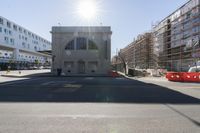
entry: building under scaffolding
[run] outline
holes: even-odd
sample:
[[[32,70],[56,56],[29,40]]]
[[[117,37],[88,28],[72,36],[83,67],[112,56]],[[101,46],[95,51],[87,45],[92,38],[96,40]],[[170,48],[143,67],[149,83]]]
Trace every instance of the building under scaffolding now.
[[[147,33],[140,35],[131,43],[124,48],[119,51],[118,56],[113,57],[112,62],[113,66],[115,66],[115,70],[117,68],[118,70],[125,71],[124,69],[126,68],[126,70],[131,69],[152,69],[156,67],[157,66],[156,64],[157,60],[155,55],[154,57],[154,41],[153,34],[151,33]]]
[[[159,58],[158,63],[160,67],[166,69],[170,71],[186,71],[190,68],[188,67],[194,66],[200,56],[200,48],[199,44],[200,34],[200,0],[191,0],[185,4],[170,15],[161,21],[161,22],[154,26],[155,44],[156,48],[158,48],[158,56]]]

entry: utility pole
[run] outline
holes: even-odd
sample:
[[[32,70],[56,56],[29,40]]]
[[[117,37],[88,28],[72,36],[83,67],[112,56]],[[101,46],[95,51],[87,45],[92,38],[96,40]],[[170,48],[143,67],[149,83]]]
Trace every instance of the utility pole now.
[[[117,65],[118,61],[118,48],[116,48],[116,63],[115,68],[117,73],[117,67],[118,63]]]

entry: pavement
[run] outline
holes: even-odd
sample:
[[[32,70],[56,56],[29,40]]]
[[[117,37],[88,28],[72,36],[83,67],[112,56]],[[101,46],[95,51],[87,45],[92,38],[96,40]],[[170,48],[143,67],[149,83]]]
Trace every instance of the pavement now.
[[[124,73],[117,72],[121,75],[128,79],[140,81],[145,83],[154,84],[164,87],[166,87],[172,90],[177,91],[184,94],[200,99],[200,83],[196,83],[190,82],[192,83],[186,82],[175,82],[169,81],[164,77],[150,77],[152,76],[146,77],[132,77],[122,74]]]
[[[73,133],[128,133],[180,133],[200,133],[200,97],[199,99],[200,90],[198,87],[199,84],[190,83],[178,84],[180,83],[170,82],[161,78],[144,78],[130,79],[123,77],[118,77],[114,78],[110,77],[52,77],[28,76],[28,78],[19,80],[0,83],[0,133]]]
[[[8,72],[6,71],[0,71],[0,83],[10,82],[15,81],[29,79],[33,77],[34,76],[39,76],[47,74],[51,73],[50,72],[50,70],[48,69],[44,69],[42,70],[12,70]]]
[[[0,71],[0,75],[6,77],[21,77],[28,76],[39,75],[37,74],[41,75],[46,73],[50,73],[51,70],[49,69],[43,69],[39,70],[12,70],[8,72],[6,71]]]

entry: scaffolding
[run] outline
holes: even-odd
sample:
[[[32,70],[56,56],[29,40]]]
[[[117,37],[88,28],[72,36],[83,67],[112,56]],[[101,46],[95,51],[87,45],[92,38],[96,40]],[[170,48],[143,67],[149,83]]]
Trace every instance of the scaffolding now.
[[[200,28],[200,6],[199,1],[195,0],[190,0],[190,1],[177,10],[162,21],[154,27],[154,35],[156,42],[157,43],[159,47],[158,58],[159,58],[158,63],[160,67],[161,68],[166,69],[169,71],[188,71],[189,68],[195,64],[200,56],[200,48],[199,44],[200,32],[199,26]],[[198,44],[199,45],[194,46],[197,42]],[[190,47],[186,46],[190,44]]]

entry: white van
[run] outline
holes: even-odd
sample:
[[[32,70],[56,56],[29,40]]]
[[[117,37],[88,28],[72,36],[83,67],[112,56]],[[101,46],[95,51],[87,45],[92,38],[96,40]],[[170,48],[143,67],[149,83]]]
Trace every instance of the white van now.
[[[200,72],[200,66],[195,67],[197,66],[193,67],[190,67],[189,71],[187,72]]]

